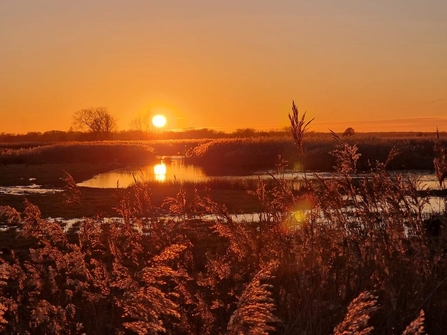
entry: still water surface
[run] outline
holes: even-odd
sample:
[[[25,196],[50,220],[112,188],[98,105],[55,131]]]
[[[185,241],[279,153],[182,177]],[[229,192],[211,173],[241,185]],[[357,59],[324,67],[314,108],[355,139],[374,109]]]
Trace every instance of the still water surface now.
[[[90,179],[78,184],[80,186],[98,188],[106,188],[127,187],[134,184],[137,181],[177,182],[205,182],[211,179],[223,178],[229,180],[239,179],[268,178],[273,178],[266,171],[244,176],[208,176],[201,167],[185,163],[181,156],[162,158],[158,163],[142,164],[128,167],[111,171],[97,175]],[[419,189],[439,189],[439,184],[433,172],[415,171],[398,172],[419,178]],[[295,187],[301,185],[303,177],[312,178],[316,175],[322,178],[330,178],[334,176],[331,172],[313,172],[311,171],[306,173],[294,171],[286,171],[284,177],[288,180],[294,181]]]
[[[181,157],[170,157],[165,159],[161,159],[158,163],[136,165],[111,171],[97,175],[90,179],[78,184],[80,186],[98,188],[105,188],[128,187],[136,182],[147,181],[170,182],[202,182],[208,180],[209,178],[200,167],[193,165],[185,164]]]

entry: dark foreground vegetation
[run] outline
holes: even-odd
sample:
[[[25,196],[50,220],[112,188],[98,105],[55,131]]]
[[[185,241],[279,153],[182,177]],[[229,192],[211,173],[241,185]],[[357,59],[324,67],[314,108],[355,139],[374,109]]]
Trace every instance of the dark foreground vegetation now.
[[[150,185],[141,183],[122,191],[116,211],[118,219],[110,221],[99,216],[82,220],[66,232],[59,223],[42,218],[38,207],[27,201],[21,212],[10,206],[0,206],[0,212],[8,228],[1,231],[0,278],[0,330],[6,334],[335,334],[444,334],[447,327],[447,219],[444,199],[434,206],[417,191],[417,181],[388,173],[387,168],[398,158],[396,150],[391,150],[383,160],[371,163],[369,173],[359,180],[351,177],[361,162],[358,147],[336,138],[338,142],[330,155],[336,170],[335,178],[304,180],[306,192],[295,194],[280,175],[269,188],[261,180],[251,194],[258,202],[260,219],[242,223],[230,215],[226,206],[215,202],[211,196],[181,186],[175,196],[166,198],[160,206],[153,203]],[[441,186],[447,175],[447,154],[439,140],[435,148],[434,166]],[[66,192],[62,195],[69,206],[78,206],[82,196],[72,177],[65,173]],[[161,215],[160,208],[167,209],[171,216]],[[277,163],[279,172],[285,167],[285,161]],[[199,151],[212,152],[209,147]]]

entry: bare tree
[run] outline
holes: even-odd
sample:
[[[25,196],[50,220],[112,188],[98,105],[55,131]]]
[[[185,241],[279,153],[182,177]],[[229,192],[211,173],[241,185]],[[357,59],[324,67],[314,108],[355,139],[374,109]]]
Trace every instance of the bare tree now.
[[[110,134],[116,130],[116,119],[109,113],[105,107],[94,107],[96,108],[83,109],[76,112],[73,117],[73,126],[77,129],[86,130],[94,134],[96,139],[104,139],[110,136]]]
[[[134,130],[144,132],[149,132],[150,128],[150,123],[149,118],[150,120],[150,115],[148,112],[141,114],[136,117],[130,121],[129,125],[131,130]]]

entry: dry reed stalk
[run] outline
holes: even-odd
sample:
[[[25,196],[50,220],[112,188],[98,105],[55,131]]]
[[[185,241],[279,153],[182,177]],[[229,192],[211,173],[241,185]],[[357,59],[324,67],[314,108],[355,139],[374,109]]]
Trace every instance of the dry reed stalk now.
[[[71,175],[67,172],[63,171],[64,175],[63,179],[65,184],[66,197],[66,201],[64,201],[68,204],[81,204],[81,193],[75,181]]]
[[[302,158],[304,154],[303,147],[303,140],[305,132],[307,131],[310,124],[314,119],[305,122],[306,112],[299,119],[299,112],[293,100],[292,105],[292,114],[288,115],[291,125],[291,132],[298,150],[298,151]]]
[[[336,166],[334,166],[335,170],[338,172],[347,174],[352,173],[356,173],[357,169],[357,162],[361,155],[361,154],[357,153],[358,149],[356,145],[350,145],[347,143],[342,141],[338,135],[336,135],[331,129],[331,133],[333,137],[337,142],[336,148],[329,154],[335,157],[336,161]]]
[[[349,306],[344,320],[334,328],[334,335],[369,335],[374,329],[374,327],[368,325],[371,315],[378,310],[377,299],[371,292],[365,291],[352,301]]]
[[[424,324],[425,320],[425,314],[423,310],[421,310],[417,318],[410,323],[407,327],[402,334],[403,335],[426,335]]]
[[[272,299],[270,290],[272,286],[264,282],[272,279],[271,272],[276,265],[270,264],[259,271],[250,282],[243,292],[238,302],[236,309],[231,316],[227,326],[228,334],[235,335],[240,335],[244,334],[251,335],[268,335],[270,331],[274,331],[275,327],[271,325],[280,321],[273,313],[275,309],[274,299]]]
[[[436,156],[433,161],[433,163],[435,170],[436,175],[438,179],[439,184],[442,189],[444,182],[444,181],[447,177],[447,153],[445,148],[441,144],[439,137],[439,132],[437,129],[437,137],[435,142],[434,151]]]

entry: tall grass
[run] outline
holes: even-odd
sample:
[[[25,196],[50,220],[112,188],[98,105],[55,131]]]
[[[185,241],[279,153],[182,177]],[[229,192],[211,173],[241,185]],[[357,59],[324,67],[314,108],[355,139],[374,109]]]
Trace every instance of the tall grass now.
[[[0,144],[0,164],[18,163],[29,164],[60,163],[108,163],[106,162],[129,164],[153,159],[157,155],[171,156],[176,155],[186,156],[187,161],[200,165],[211,175],[224,173],[248,173],[255,170],[274,168],[279,154],[289,163],[287,167],[318,171],[331,171],[335,163],[334,157],[330,155],[334,143],[331,135],[308,132],[301,146],[304,155],[300,154],[289,135],[243,137],[235,138],[184,140],[122,141],[85,142],[29,143],[25,145],[19,144]],[[375,161],[384,161],[392,148],[397,148],[400,153],[389,165],[388,169],[433,170],[433,146],[436,141],[441,147],[447,145],[446,137],[415,137],[410,134],[403,136],[381,134],[357,134],[349,138],[343,138],[350,144],[355,144],[362,154],[358,162],[358,170],[369,170]]]
[[[207,141],[202,139],[200,140],[174,140],[168,141],[164,140],[148,141],[103,141],[81,142],[33,143],[0,144],[0,163],[5,164],[17,163],[32,164],[59,163],[76,163],[80,162],[95,163],[124,163],[129,164],[144,161],[152,160],[158,155],[167,155],[169,156],[184,155],[187,151]]]
[[[288,136],[245,138],[219,139],[209,140],[200,144],[188,151],[186,155],[189,162],[201,165],[208,174],[217,174],[222,171],[235,170],[253,171],[274,168],[279,155],[288,162],[288,167],[293,168],[317,171],[332,171],[336,159],[329,153],[333,150],[334,141],[331,135],[319,135],[308,133],[306,141],[301,144],[304,156],[299,155],[293,140]],[[433,147],[436,137],[430,138],[394,137],[356,136],[347,138],[345,142],[349,144],[355,144],[361,154],[358,160],[357,169],[363,171],[370,170],[376,161],[385,161],[389,152],[394,148],[401,153],[390,162],[388,168],[394,170],[433,170]],[[447,146],[447,141],[441,139],[437,141],[443,146]]]
[[[96,163],[129,163],[137,161],[155,159],[155,150],[150,146],[139,143],[123,143],[101,142],[62,142],[57,144],[39,146],[27,148],[13,149],[4,150],[0,152],[0,162],[4,164],[16,163],[37,164],[60,163],[77,163],[81,162]]]
[[[260,220],[245,222],[234,221],[224,204],[218,204],[207,194],[203,195],[193,188],[179,188],[177,195],[167,198],[162,206],[172,214],[171,218],[162,217],[160,207],[153,204],[151,184],[139,184],[121,191],[117,213],[121,220],[107,221],[100,217],[84,219],[75,233],[65,234],[59,224],[42,218],[37,207],[27,201],[23,213],[8,206],[0,206],[0,214],[11,227],[0,234],[2,241],[0,260],[0,330],[8,334],[254,334],[425,334],[444,334],[447,327],[447,260],[445,256],[447,216],[445,212],[436,212],[417,190],[417,182],[398,174],[390,174],[386,168],[398,157],[393,150],[385,158],[370,165],[369,173],[360,179],[353,179],[351,173],[360,165],[359,146],[339,140],[328,154],[335,159],[335,177],[304,179],[306,193],[295,194],[280,173],[268,188],[261,179],[253,192],[260,204]],[[74,205],[79,197],[79,190],[67,174],[67,200]],[[279,172],[283,171],[285,162],[277,165]]]

